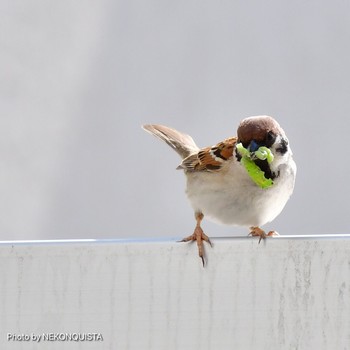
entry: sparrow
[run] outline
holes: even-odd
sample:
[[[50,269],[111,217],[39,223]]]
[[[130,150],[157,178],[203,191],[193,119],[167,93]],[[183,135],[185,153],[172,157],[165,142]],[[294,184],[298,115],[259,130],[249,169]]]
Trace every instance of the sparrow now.
[[[211,245],[209,237],[202,231],[201,224],[204,217],[214,222],[229,225],[250,227],[250,235],[260,237],[259,242],[269,236],[278,235],[276,231],[271,231],[267,233],[259,227],[272,221],[280,214],[293,192],[296,174],[296,165],[292,157],[292,153],[287,136],[284,131],[275,119],[269,116],[254,116],[243,119],[239,124],[237,131],[237,136],[225,139],[213,146],[206,147],[201,149],[196,145],[191,136],[162,125],[143,125],[143,129],[165,142],[181,156],[182,160],[177,169],[183,170],[187,180],[186,187],[186,194],[193,208],[196,221],[196,225],[193,234],[181,240],[181,242],[197,241],[198,253],[204,267],[204,253],[203,240]],[[242,160],[242,147],[249,154],[249,161],[257,172],[260,172],[265,180],[269,181],[270,186],[263,188],[255,181]],[[271,155],[268,159],[261,159],[253,155],[258,150],[268,150]]]

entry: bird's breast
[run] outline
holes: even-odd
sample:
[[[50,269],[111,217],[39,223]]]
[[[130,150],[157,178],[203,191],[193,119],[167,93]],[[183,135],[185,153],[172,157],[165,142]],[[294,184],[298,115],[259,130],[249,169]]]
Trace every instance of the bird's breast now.
[[[250,226],[260,226],[273,220],[282,210],[291,195],[294,186],[295,172],[292,165],[284,165],[280,168],[280,172],[278,178],[276,178],[272,187],[263,189],[256,185],[250,178],[243,167],[237,162],[233,162],[226,168],[217,172],[195,172],[187,174],[187,187],[186,192],[192,206],[195,211],[201,211],[205,216],[213,221],[229,225]]]

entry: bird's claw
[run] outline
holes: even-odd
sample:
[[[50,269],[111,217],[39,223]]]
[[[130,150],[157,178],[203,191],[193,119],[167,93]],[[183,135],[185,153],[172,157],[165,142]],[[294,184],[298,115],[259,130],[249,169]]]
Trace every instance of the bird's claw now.
[[[259,239],[258,243],[260,244],[260,243],[262,239],[266,239],[266,237],[279,236],[278,232],[276,231],[270,231],[266,234],[264,230],[263,230],[258,227],[250,227],[251,232],[248,234],[254,237],[259,237]]]
[[[191,242],[195,241],[197,242],[198,250],[198,254],[202,261],[203,266],[203,268],[205,264],[204,255],[204,250],[203,241],[207,242],[212,248],[212,244],[208,236],[205,234],[200,226],[196,226],[196,227],[193,234],[189,236],[184,238],[180,241],[178,242]]]

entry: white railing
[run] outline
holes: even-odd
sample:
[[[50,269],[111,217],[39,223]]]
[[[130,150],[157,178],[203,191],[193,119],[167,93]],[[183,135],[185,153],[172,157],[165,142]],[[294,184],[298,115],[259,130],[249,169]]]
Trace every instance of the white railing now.
[[[7,349],[175,349],[279,349],[350,349],[350,235],[329,235],[325,236],[303,236],[270,238],[260,244],[252,238],[213,239],[213,248],[205,246],[207,264],[204,269],[197,253],[196,245],[171,241],[96,240],[0,242],[0,349]]]

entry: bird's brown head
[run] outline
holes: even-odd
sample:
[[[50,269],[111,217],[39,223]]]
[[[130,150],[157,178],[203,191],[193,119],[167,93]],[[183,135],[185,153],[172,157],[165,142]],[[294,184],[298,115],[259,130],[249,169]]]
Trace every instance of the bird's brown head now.
[[[271,164],[268,164],[267,160],[254,159],[254,162],[258,165],[260,169],[264,171],[266,177],[274,179],[278,174],[273,171],[274,166],[278,166],[278,162],[286,155],[289,149],[288,140],[283,130],[275,119],[269,116],[254,116],[242,120],[237,131],[237,143],[242,143],[244,147],[248,149],[252,152],[257,151],[262,146],[269,148],[274,156],[275,161]],[[239,161],[241,157],[236,150],[236,156]]]
[[[275,141],[278,135],[284,135],[284,131],[277,122],[276,120],[269,116],[256,116],[252,117],[248,117],[241,121],[237,130],[238,142],[241,142],[246,149],[254,140],[257,145],[262,146],[271,147]]]

